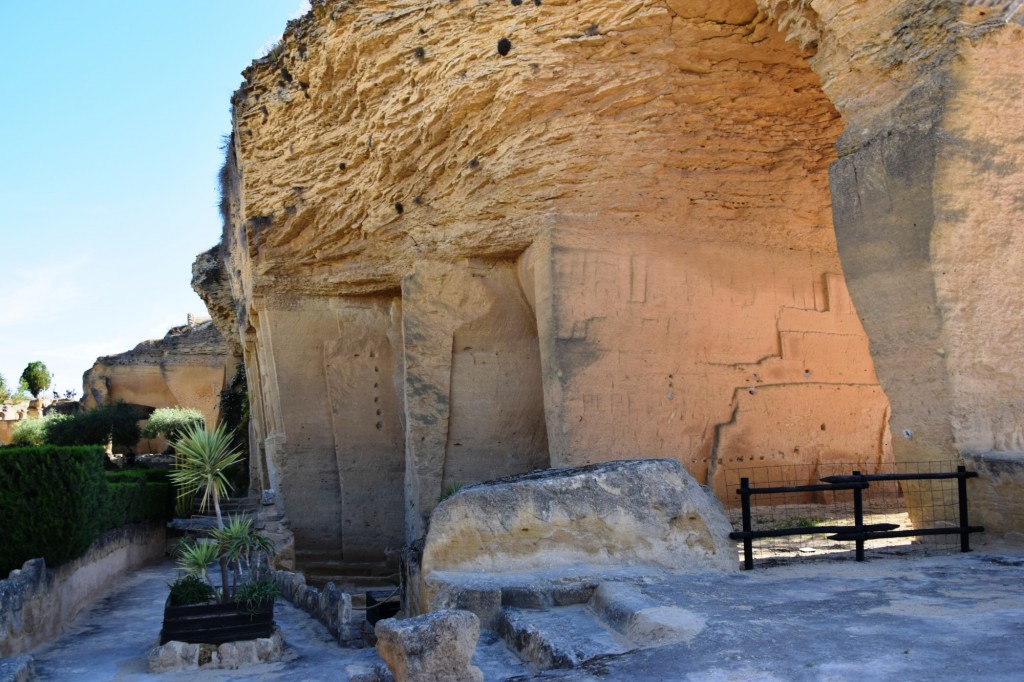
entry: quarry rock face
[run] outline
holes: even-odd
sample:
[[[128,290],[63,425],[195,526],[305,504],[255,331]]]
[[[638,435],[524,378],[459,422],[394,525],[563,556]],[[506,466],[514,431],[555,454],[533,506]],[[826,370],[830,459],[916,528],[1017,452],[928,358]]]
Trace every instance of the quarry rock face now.
[[[217,424],[220,408],[220,393],[230,381],[239,361],[210,320],[195,324],[172,328],[163,339],[144,341],[128,352],[98,358],[93,367],[84,374],[82,408],[89,409],[118,400],[152,408],[178,406],[195,408],[202,412],[208,424]],[[153,449],[160,450],[163,445],[161,440]]]
[[[422,572],[426,580],[435,571],[487,573],[520,572],[587,566],[621,567],[639,565],[684,572],[738,569],[735,545],[728,537],[731,527],[719,501],[687,473],[677,460],[651,459],[611,462],[570,469],[549,469],[479,484],[461,490],[435,507],[423,552]]]
[[[294,522],[297,548],[334,548],[350,560],[376,559],[419,535],[446,485],[497,478],[546,466],[575,466],[638,456],[675,459],[729,503],[729,473],[752,466],[849,461],[866,472],[894,455],[898,461],[950,460],[967,451],[1024,451],[1024,363],[1020,358],[1021,195],[1022,10],[1007,0],[962,3],[949,0],[701,0],[510,3],[323,2],[289,25],[280,45],[252,64],[233,100],[234,132],[222,178],[226,223],[222,244],[207,254],[196,284],[221,327],[237,331],[252,393],[254,458]]]

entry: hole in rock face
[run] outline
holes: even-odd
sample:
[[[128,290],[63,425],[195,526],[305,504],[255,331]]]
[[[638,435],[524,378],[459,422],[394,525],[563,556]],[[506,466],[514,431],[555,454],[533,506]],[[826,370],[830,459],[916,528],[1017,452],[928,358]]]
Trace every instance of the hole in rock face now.
[[[402,203],[397,201],[394,205],[396,212],[400,215],[404,213],[404,207]]]
[[[416,58],[421,60],[425,58],[425,49],[422,47],[417,47],[414,52]]]
[[[497,48],[498,53],[502,56],[506,56],[510,51],[512,47],[511,41],[507,38],[503,38],[498,41]]]

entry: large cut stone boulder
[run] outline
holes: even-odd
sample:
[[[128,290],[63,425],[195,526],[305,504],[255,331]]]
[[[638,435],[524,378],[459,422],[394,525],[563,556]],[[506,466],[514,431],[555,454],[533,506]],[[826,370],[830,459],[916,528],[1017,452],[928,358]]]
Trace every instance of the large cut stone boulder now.
[[[734,545],[729,539],[730,525],[720,503],[673,459],[615,461],[577,468],[543,470],[467,487],[438,505],[433,514],[424,549],[422,567],[424,577],[435,571],[500,572],[546,570],[576,566],[620,568],[626,565],[647,565],[677,571],[735,570],[738,562]]]
[[[479,669],[470,664],[480,632],[480,622],[472,612],[457,610],[445,610],[404,620],[386,619],[376,624],[377,652],[385,662],[397,682],[482,682],[483,676]]]

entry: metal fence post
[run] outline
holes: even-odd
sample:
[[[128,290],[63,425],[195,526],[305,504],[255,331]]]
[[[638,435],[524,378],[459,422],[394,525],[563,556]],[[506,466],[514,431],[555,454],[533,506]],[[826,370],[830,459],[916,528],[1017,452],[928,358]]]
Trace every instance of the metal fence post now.
[[[863,538],[864,529],[863,504],[863,487],[858,487],[853,489],[854,499],[854,524],[857,532],[862,536],[856,540],[856,561],[864,561],[864,548],[865,542]],[[861,476],[861,472],[855,470],[852,475],[856,477]]]
[[[744,534],[743,542],[744,546],[744,570],[749,570],[753,569],[752,539],[750,535],[752,531],[751,506],[749,484],[749,478],[740,478],[740,487],[736,492],[741,496],[742,514],[742,526]]]
[[[969,532],[967,500],[966,468],[962,464],[956,468],[959,475],[957,479],[958,495],[961,552],[970,552]]]

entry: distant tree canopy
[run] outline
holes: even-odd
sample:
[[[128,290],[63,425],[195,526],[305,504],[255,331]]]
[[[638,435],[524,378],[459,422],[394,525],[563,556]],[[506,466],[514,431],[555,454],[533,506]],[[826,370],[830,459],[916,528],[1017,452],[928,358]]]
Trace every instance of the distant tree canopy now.
[[[25,383],[28,391],[32,394],[33,398],[38,398],[39,394],[50,387],[52,380],[52,375],[49,371],[44,363],[40,361],[29,362],[21,376],[21,380]]]
[[[26,393],[27,387],[22,379],[17,387],[12,387],[8,385],[4,376],[0,374],[0,403],[9,402],[18,402],[27,398]]]
[[[7,384],[5,377],[0,373],[0,403],[2,403],[12,399],[13,395],[13,391],[10,390]]]
[[[147,417],[145,412],[134,406],[118,401],[112,404],[100,406],[91,410],[70,415],[52,415],[46,419],[44,443],[61,446],[103,444],[110,440],[116,448],[123,450],[133,447],[142,435],[138,421]]]

